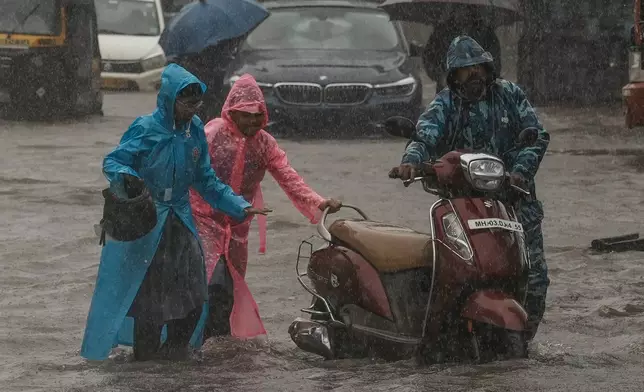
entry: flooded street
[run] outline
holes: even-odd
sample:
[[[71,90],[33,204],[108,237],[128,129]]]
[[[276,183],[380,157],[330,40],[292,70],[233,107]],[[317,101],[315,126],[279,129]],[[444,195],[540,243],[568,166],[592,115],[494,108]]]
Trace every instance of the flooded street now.
[[[550,151],[540,167],[537,192],[545,207],[544,235],[551,282],[545,319],[526,360],[474,366],[466,365],[419,368],[409,360],[390,364],[361,360],[326,361],[298,350],[287,334],[288,325],[311,300],[296,280],[294,270],[298,244],[316,231],[297,211],[269,175],[263,186],[266,204],[275,211],[269,218],[268,253],[259,256],[256,225],[251,232],[247,281],[256,298],[269,335],[267,343],[243,343],[226,340],[207,343],[200,358],[187,363],[88,363],[78,354],[97,271],[100,247],[93,228],[102,215],[102,190],[106,183],[101,171],[102,156],[114,147],[133,118],[155,108],[154,94],[108,94],[105,103],[105,117],[51,124],[0,121],[0,254],[0,392],[37,391],[284,391],[509,391],[641,391],[644,384],[644,253],[593,254],[588,248],[592,239],[644,231],[644,138],[639,130],[624,130],[620,108],[539,110],[543,123],[551,133]],[[427,232],[427,214],[434,197],[423,192],[419,185],[405,189],[401,183],[387,178],[388,169],[399,163],[405,142],[400,140],[313,141],[299,142],[282,140],[281,145],[288,153],[291,163],[319,193],[362,207],[373,219],[406,225]]]

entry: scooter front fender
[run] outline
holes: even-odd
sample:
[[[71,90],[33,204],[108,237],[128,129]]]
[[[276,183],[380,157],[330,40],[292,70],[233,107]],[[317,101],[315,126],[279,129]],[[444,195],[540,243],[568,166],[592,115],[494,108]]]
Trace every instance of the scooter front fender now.
[[[485,290],[476,292],[468,298],[461,312],[463,318],[493,325],[501,328],[518,331],[523,331],[527,329],[527,313],[519,303],[507,294],[499,291]]]

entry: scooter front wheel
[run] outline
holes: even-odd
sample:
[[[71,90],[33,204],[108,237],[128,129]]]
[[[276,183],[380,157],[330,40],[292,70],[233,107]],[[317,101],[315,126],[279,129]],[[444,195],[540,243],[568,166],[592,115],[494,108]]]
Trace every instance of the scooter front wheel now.
[[[484,324],[477,324],[472,332],[471,339],[471,358],[477,363],[484,363],[499,360],[518,359],[527,358],[528,354],[527,349],[527,343],[524,332],[505,329],[490,325]]]
[[[505,351],[505,359],[519,359],[528,357],[527,343],[524,332],[518,331],[508,330],[504,330],[504,336],[503,343]]]

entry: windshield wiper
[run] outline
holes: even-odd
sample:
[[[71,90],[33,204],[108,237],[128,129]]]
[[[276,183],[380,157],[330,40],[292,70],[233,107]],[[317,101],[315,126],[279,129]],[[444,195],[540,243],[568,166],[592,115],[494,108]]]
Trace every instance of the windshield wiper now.
[[[28,18],[32,16],[34,12],[38,10],[38,9],[42,3],[37,3],[22,20],[7,36],[7,38],[11,38],[11,37],[19,28],[23,27]]]
[[[106,29],[99,29],[98,32],[100,34],[105,34],[124,35],[130,35],[121,31],[112,30]]]
[[[113,30],[105,29],[99,29],[98,32],[100,34],[124,35],[139,36],[157,36],[160,34],[150,33],[146,33],[140,32],[142,33],[134,32],[125,32]]]

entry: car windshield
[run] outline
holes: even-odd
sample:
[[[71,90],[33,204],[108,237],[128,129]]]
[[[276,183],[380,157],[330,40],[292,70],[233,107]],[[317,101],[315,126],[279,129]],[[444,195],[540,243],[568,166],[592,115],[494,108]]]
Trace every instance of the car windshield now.
[[[95,0],[98,23],[99,33],[106,34],[155,36],[160,35],[160,24],[155,2],[138,0]]]
[[[55,0],[0,0],[0,32],[9,33],[36,35],[54,35],[58,33],[59,27],[58,19],[59,11]]]
[[[380,11],[337,7],[304,7],[300,8],[287,8],[271,10],[271,15],[250,34],[241,50],[264,50],[287,49],[320,50],[367,50],[390,51],[401,47],[398,32],[386,13]]]

